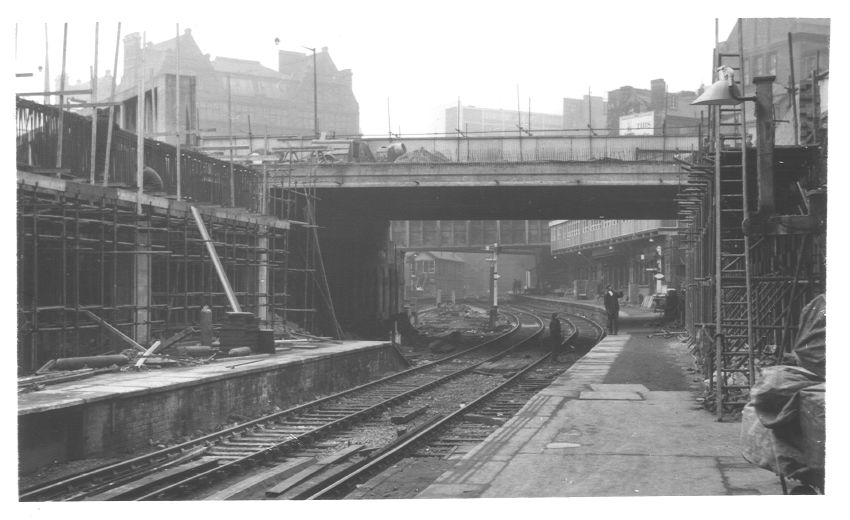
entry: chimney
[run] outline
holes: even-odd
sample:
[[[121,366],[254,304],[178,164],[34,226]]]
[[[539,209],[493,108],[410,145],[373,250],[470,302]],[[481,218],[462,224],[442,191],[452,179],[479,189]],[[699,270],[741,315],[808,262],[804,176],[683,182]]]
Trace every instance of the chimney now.
[[[651,91],[650,104],[653,111],[663,113],[666,105],[666,83],[664,79],[656,79],[651,81]]]

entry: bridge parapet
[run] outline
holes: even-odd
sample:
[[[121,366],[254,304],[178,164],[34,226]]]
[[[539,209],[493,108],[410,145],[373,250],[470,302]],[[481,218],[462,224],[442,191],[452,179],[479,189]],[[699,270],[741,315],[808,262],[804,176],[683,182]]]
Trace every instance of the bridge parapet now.
[[[50,175],[78,181],[88,181],[91,174],[91,118],[69,111],[62,113],[58,107],[44,105],[20,98],[16,98],[16,159],[19,170]],[[200,153],[183,149],[180,156],[182,197],[196,203],[241,207],[257,213],[261,210],[260,198],[261,174],[255,169],[222,161]],[[109,170],[106,183],[110,186],[136,190],[137,184],[136,169],[137,136],[133,133],[113,127]],[[162,184],[155,190],[167,196],[175,196],[177,191],[176,147],[153,139],[144,139],[144,164],[155,171]],[[97,124],[97,152],[95,156],[95,183],[101,185],[104,181],[107,133],[107,121],[101,116]],[[267,213],[284,219],[283,201],[271,196],[267,204]],[[62,119],[63,146],[60,169],[56,169],[60,114]]]
[[[321,162],[370,162],[376,159],[380,162],[387,162],[385,151],[392,144],[403,144],[408,154],[394,160],[398,162],[421,162],[478,163],[547,161],[593,161],[602,160],[675,162],[675,155],[697,152],[699,144],[697,136],[592,136],[585,135],[497,136],[453,137],[441,135],[437,136],[415,136],[392,139],[386,138],[348,138],[316,140],[307,138],[279,137],[269,139],[269,152],[295,162],[310,162],[315,154]],[[252,152],[263,148],[265,140],[246,136],[234,136],[234,155],[244,159]],[[211,136],[202,138],[201,150],[212,155],[227,155],[231,146],[229,137]],[[371,153],[360,153],[361,144],[365,144]]]

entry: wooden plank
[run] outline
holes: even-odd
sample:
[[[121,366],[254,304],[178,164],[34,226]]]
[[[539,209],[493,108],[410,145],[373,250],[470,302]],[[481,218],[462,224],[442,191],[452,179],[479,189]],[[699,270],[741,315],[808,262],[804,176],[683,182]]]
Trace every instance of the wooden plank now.
[[[463,416],[463,421],[486,425],[501,426],[506,422],[506,419],[490,416],[471,413]]]
[[[296,486],[322,471],[329,465],[333,464],[342,460],[362,449],[363,445],[354,445],[338,451],[326,458],[319,460],[316,464],[309,467],[286,479],[273,487],[266,490],[265,495],[271,497],[276,497],[282,494],[286,491]]]
[[[170,347],[174,344],[188,336],[196,332],[195,328],[190,326],[178,332],[162,341],[160,347],[154,353],[165,350]]]
[[[50,370],[51,367],[56,363],[56,359],[51,359],[35,372],[36,375],[41,375],[45,373]]]
[[[302,500],[307,498],[318,489],[322,489],[335,482],[343,475],[351,471],[352,464],[341,464],[330,467],[328,470],[316,475],[295,487],[288,490],[276,498],[279,500]]]
[[[98,316],[87,310],[81,311],[94,321],[106,329],[107,332],[117,339],[131,346],[141,352],[147,351],[144,347]]]
[[[142,356],[141,355],[135,365],[135,369],[140,369],[148,358],[150,356],[160,347],[161,341],[157,340],[146,350]]]
[[[252,477],[241,481],[227,488],[223,489],[203,498],[203,500],[237,500],[245,497],[260,488],[268,485],[273,481],[279,479],[285,479],[300,471],[306,467],[315,463],[316,457],[299,457],[275,466]]]
[[[404,410],[391,417],[392,424],[404,424],[408,422],[419,415],[425,412],[430,406],[426,405],[421,407],[413,409]]]
[[[160,472],[155,473],[146,477],[93,496],[86,500],[104,501],[113,500],[120,500],[133,493],[141,493],[152,486],[165,480],[174,480],[219,464],[215,459],[201,460],[194,461]]]

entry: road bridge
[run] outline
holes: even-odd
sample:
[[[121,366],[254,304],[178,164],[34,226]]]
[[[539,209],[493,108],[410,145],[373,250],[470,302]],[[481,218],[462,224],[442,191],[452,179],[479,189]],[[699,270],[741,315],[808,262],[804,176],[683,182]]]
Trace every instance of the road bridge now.
[[[293,185],[314,187],[326,206],[339,207],[389,220],[488,219],[536,220],[612,218],[617,219],[653,219],[674,218],[676,213],[675,195],[686,181],[686,176],[675,163],[654,161],[632,162],[599,161],[589,162],[548,162],[470,164],[409,164],[377,163],[297,165],[290,170]],[[285,186],[289,181],[287,172],[274,177],[272,185]]]
[[[385,140],[315,140],[309,144],[284,140],[275,147],[269,146],[275,157],[288,157],[288,161],[277,160],[270,178],[272,186],[311,186],[327,205],[390,220],[488,219],[537,220],[615,218],[654,219],[673,218],[676,212],[675,195],[687,178],[676,160],[677,156],[690,158],[699,143],[696,137],[631,136],[574,137],[405,139],[392,143]],[[406,154],[392,158],[388,147],[403,144]],[[376,145],[384,153],[373,156],[366,153]]]

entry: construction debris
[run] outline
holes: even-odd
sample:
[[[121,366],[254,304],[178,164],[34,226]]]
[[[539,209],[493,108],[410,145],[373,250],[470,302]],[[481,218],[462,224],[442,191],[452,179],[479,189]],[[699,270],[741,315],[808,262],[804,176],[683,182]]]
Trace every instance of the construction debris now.
[[[401,155],[394,160],[395,163],[445,163],[450,161],[446,156],[439,152],[429,152],[423,146],[418,149],[413,151],[409,151]]]
[[[105,331],[120,341],[129,345],[138,351],[145,352],[145,348],[134,340],[95,314],[87,310],[83,310],[82,312],[105,329]]]
[[[114,354],[112,355],[92,356],[69,358],[61,358],[57,359],[52,367],[52,371],[78,370],[84,368],[99,368],[108,367],[113,365],[120,366],[126,365],[130,362],[127,356],[120,354]]]

